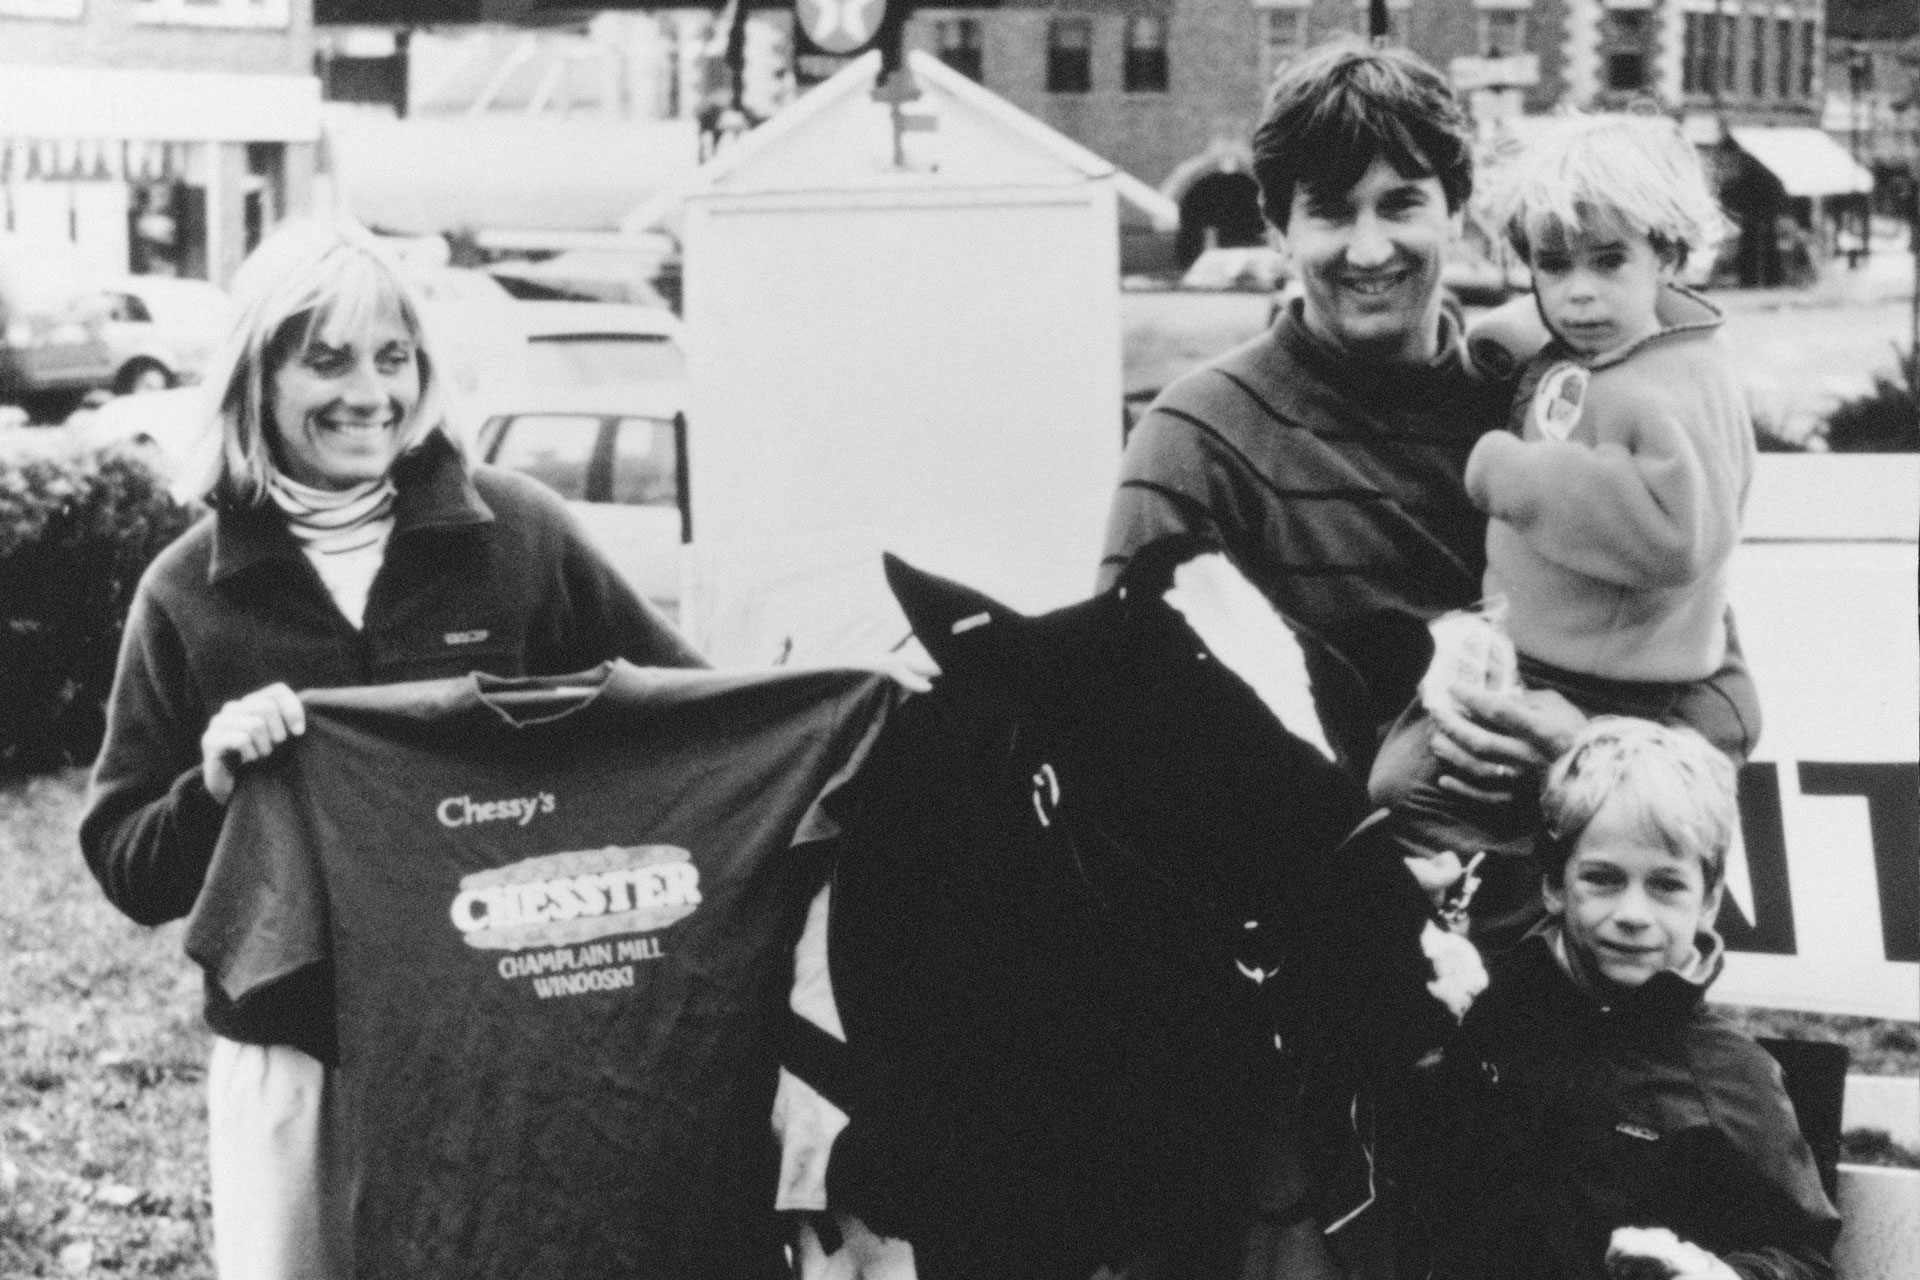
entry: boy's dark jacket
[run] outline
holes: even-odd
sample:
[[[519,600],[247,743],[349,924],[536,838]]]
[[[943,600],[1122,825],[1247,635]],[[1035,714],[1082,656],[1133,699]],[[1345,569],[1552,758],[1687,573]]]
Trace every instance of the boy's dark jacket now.
[[[1491,982],[1437,1063],[1426,1069],[1404,1100],[1403,1178],[1415,1204],[1413,1254],[1430,1251],[1436,1280],[1605,1280],[1604,1256],[1612,1229],[1621,1226],[1661,1226],[1718,1255],[1747,1280],[1821,1280],[1832,1275],[1831,1250],[1841,1222],[1824,1192],[1771,1056],[1703,1003],[1704,990],[1720,967],[1715,953],[1702,983],[1666,971],[1606,1002],[1576,985],[1557,961],[1548,937],[1536,933],[1490,966]]]

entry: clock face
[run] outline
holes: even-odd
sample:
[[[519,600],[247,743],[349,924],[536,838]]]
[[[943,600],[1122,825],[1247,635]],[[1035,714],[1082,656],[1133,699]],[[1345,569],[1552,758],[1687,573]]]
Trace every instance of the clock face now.
[[[850,53],[868,44],[877,32],[886,12],[886,0],[796,0],[797,19],[814,46],[823,52],[839,55]]]

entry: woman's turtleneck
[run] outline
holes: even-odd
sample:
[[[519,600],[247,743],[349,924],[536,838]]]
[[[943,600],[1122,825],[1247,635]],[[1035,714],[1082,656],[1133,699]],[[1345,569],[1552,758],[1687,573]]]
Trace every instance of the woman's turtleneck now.
[[[393,506],[396,491],[390,476],[342,490],[323,489],[303,484],[276,472],[269,480],[268,491],[273,502],[286,517],[289,528],[343,616],[358,630],[363,626],[367,599],[394,525]]]

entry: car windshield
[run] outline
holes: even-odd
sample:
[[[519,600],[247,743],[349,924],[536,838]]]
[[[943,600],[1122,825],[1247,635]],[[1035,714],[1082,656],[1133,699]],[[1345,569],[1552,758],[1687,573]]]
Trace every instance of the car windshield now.
[[[630,334],[582,334],[535,336],[529,342],[529,379],[535,387],[590,387],[665,380],[683,375],[684,359],[679,347],[664,335]]]
[[[535,477],[569,500],[635,505],[673,506],[677,499],[677,453],[672,422],[637,416],[606,417],[580,414],[529,414],[498,418],[489,430],[484,454],[486,461]],[[612,428],[610,451],[605,433]]]

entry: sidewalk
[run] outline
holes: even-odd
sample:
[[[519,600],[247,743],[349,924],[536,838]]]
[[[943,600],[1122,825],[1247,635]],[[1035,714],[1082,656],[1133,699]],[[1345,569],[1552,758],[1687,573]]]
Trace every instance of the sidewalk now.
[[[1862,259],[1857,267],[1849,267],[1844,258],[1835,258],[1824,265],[1819,279],[1810,286],[1799,288],[1714,289],[1707,295],[1728,311],[1751,311],[1862,306],[1911,301],[1915,287],[1915,256],[1902,242],[1876,241],[1872,255]]]

